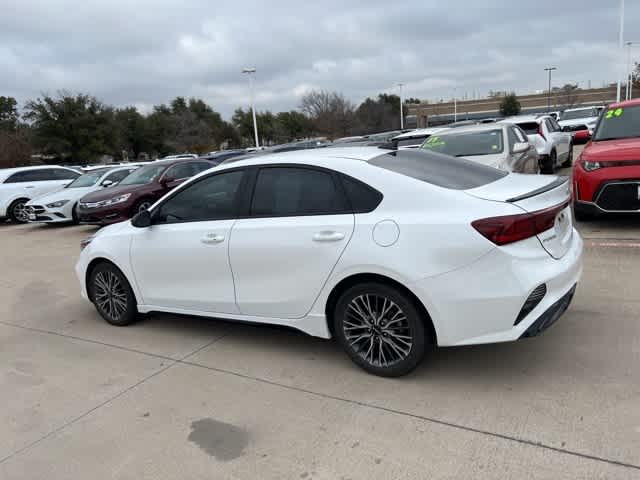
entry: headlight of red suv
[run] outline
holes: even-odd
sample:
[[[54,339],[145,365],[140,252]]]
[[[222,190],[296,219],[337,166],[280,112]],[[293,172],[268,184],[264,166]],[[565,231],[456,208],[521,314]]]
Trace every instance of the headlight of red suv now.
[[[584,160],[581,162],[583,169],[588,172],[594,171],[603,167],[603,165],[599,162],[595,162]]]

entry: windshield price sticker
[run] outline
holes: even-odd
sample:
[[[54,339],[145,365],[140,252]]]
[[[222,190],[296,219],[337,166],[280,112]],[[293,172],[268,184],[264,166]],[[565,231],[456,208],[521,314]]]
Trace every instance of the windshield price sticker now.
[[[605,117],[605,119],[617,118],[621,116],[622,116],[623,112],[624,112],[623,108],[615,108],[617,109],[612,109],[607,111]]]

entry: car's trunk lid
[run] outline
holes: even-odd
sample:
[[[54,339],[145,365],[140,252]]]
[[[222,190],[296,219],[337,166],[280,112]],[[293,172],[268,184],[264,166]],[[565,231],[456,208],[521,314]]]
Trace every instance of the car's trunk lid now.
[[[572,238],[573,226],[570,202],[570,183],[568,177],[563,177],[536,175],[511,174],[499,180],[467,191],[466,193],[475,197],[487,200],[514,204],[526,212],[531,213],[563,206],[556,215],[553,227],[537,235],[542,246],[552,257],[559,259],[570,249]]]

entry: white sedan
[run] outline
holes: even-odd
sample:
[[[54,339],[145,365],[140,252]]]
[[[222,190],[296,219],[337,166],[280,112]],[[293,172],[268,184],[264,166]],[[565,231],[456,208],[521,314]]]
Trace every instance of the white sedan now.
[[[38,223],[78,223],[78,216],[76,210],[78,202],[82,197],[90,192],[118,184],[122,180],[138,167],[134,165],[119,167],[107,167],[95,168],[77,178],[63,188],[36,198],[26,203],[26,210],[29,222]]]
[[[138,313],[157,311],[289,326],[322,338],[336,337],[355,363],[371,373],[386,376],[405,375],[420,363],[429,345],[450,346],[510,341],[536,335],[552,324],[568,307],[581,274],[583,241],[572,225],[569,182],[566,178],[512,174],[463,159],[421,150],[388,151],[370,146],[289,152],[245,159],[208,170],[186,182],[131,220],[107,227],[85,240],[76,268],[84,297],[89,299],[106,321],[117,326],[134,322]]]

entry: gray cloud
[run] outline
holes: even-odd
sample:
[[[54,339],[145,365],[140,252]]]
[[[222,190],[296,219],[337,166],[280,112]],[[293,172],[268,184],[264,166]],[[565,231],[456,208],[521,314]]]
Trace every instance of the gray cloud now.
[[[398,81],[404,81],[406,96],[434,99],[452,97],[454,87],[458,95],[486,94],[489,89],[508,89],[522,93],[546,88],[545,65],[557,65],[553,83],[578,82],[595,86],[615,80],[617,67],[623,68],[627,56],[616,54],[618,2],[597,0],[574,2],[539,0],[532,2],[457,0],[442,1],[412,0],[393,3],[386,1],[331,1],[308,4],[286,0],[271,2],[245,1],[241,2],[194,0],[84,0],[34,0],[18,3],[11,0],[0,0],[0,94],[25,99],[62,89],[93,93],[104,101],[118,105],[136,105],[146,110],[177,95],[202,97],[228,117],[235,107],[248,104],[248,84],[239,71],[245,66],[256,66],[257,109],[296,109],[301,95],[313,87],[341,91],[355,103],[383,91],[393,91]],[[626,38],[640,40],[640,2],[627,2]],[[640,47],[634,56],[640,60]]]

